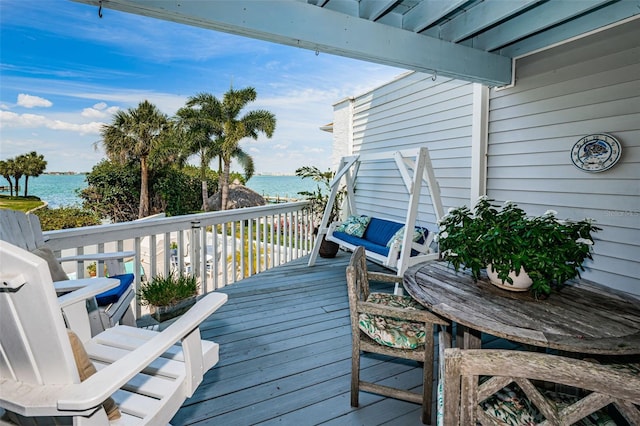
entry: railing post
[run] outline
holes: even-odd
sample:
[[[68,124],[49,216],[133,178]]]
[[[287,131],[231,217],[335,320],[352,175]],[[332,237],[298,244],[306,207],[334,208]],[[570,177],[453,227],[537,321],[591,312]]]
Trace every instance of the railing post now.
[[[191,273],[197,277],[201,277],[200,270],[200,256],[201,252],[200,245],[200,231],[201,227],[199,221],[191,221],[191,229],[190,240],[189,253],[191,264]]]

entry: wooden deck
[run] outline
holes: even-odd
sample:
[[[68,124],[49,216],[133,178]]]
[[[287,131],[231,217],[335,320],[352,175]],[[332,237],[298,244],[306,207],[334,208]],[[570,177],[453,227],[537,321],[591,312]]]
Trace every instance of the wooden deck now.
[[[277,424],[282,425],[421,425],[418,405],[361,392],[359,408],[350,408],[350,366],[351,346],[345,270],[350,254],[341,251],[335,259],[319,259],[315,266],[308,268],[306,257],[235,283],[221,290],[229,295],[229,301],[201,326],[203,337],[220,343],[220,362],[204,376],[204,380],[192,398],[188,399],[172,421],[174,425],[208,424],[229,425]],[[365,379],[418,391],[421,383],[421,366],[414,362],[373,356],[363,357],[361,375]],[[394,291],[389,285],[373,287],[377,291]],[[372,264],[371,269],[381,269]]]

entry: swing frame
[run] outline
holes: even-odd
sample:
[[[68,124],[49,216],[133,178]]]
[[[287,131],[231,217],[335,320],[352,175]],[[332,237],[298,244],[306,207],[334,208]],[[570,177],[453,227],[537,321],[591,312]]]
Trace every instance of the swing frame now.
[[[315,264],[323,237],[338,244],[351,251],[355,249],[354,245],[338,239],[333,235],[333,231],[339,223],[328,224],[328,218],[336,199],[342,179],[345,178],[347,210],[353,215],[358,215],[355,203],[355,183],[360,165],[364,162],[394,159],[406,190],[409,195],[409,200],[404,224],[406,229],[411,229],[415,227],[423,183],[427,185],[437,221],[444,216],[439,186],[436,180],[428,150],[425,146],[417,149],[362,155],[355,155],[343,157],[340,161],[337,171],[330,185],[331,191],[308,263],[309,267]],[[439,253],[429,248],[436,233],[431,231],[422,246],[412,242],[412,232],[405,232],[402,242],[401,247],[397,244],[391,246],[388,257],[366,250],[367,258],[388,268],[397,270],[397,276],[402,276],[408,267],[425,261],[434,260],[439,257]],[[417,250],[419,254],[411,257],[412,249]]]

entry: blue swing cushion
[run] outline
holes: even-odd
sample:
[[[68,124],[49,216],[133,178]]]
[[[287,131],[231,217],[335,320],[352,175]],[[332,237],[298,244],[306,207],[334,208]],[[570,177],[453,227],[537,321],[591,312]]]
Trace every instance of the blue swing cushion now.
[[[109,277],[112,278],[117,279],[121,282],[118,286],[96,296],[96,299],[98,306],[105,306],[118,301],[121,296],[128,290],[132,283],[134,279],[134,274],[123,274],[121,275],[117,275]]]

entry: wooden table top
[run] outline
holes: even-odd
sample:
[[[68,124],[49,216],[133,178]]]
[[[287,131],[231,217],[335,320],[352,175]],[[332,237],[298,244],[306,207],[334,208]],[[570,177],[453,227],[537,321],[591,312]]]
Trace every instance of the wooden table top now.
[[[618,355],[640,354],[640,300],[630,295],[583,280],[571,285],[566,285],[558,292],[554,292],[545,300],[537,300],[528,292],[513,292],[498,288],[485,279],[474,281],[471,275],[465,272],[457,272],[445,262],[437,261],[415,265],[404,273],[404,287],[410,295],[434,313],[469,328],[521,343],[579,353]]]

